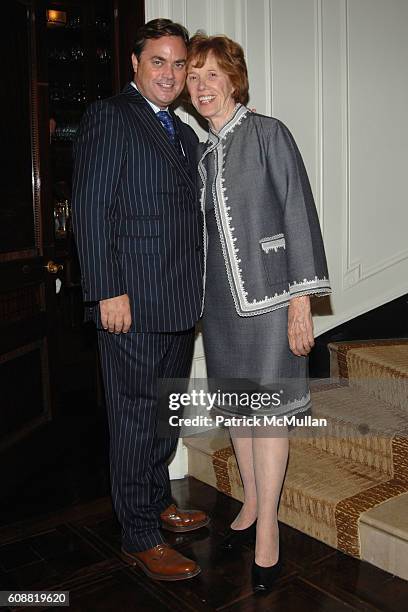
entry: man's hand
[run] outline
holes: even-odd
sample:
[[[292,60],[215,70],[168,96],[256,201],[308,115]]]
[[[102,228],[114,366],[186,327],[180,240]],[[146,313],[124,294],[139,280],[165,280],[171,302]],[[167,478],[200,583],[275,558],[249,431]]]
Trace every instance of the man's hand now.
[[[313,322],[311,312],[309,295],[291,298],[288,310],[288,338],[291,351],[297,356],[306,356],[314,345]]]
[[[102,327],[112,333],[118,334],[128,332],[132,322],[130,308],[130,303],[128,294],[118,296],[102,300],[99,301]]]

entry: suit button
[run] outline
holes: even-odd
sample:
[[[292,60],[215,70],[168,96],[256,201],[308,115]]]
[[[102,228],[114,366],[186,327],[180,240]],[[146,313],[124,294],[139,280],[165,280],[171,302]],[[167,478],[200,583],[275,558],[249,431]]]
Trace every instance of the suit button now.
[[[196,245],[196,251],[198,251],[198,252],[202,250],[202,245],[200,244],[201,245]]]

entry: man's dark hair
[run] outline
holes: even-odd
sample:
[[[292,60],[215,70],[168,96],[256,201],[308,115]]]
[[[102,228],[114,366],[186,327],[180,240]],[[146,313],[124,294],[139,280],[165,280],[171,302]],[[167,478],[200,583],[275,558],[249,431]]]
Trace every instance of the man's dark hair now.
[[[189,34],[187,29],[179,23],[176,23],[169,19],[158,18],[150,21],[144,25],[138,28],[132,51],[139,60],[147,40],[152,39],[157,39],[166,36],[174,36],[182,38],[187,47],[189,40]]]

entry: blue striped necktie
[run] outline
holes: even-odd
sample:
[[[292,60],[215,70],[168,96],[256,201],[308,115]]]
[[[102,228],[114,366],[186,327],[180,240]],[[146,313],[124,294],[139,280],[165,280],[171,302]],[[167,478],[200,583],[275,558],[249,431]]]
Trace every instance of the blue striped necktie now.
[[[170,114],[166,111],[161,110],[155,114],[159,120],[166,131],[167,134],[171,143],[175,148],[180,156],[185,161],[184,153],[179,139],[175,129],[173,119]]]
[[[173,120],[169,113],[166,111],[160,110],[156,115],[165,129],[171,142],[175,146],[177,146],[176,135]]]

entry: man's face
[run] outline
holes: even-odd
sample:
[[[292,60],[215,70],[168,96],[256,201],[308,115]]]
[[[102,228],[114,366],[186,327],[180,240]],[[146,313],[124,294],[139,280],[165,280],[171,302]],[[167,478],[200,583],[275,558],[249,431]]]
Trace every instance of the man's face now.
[[[179,95],[183,89],[185,81],[185,65],[187,52],[185,44],[181,37],[171,36],[164,36],[157,39],[148,39],[142,52],[139,60],[132,53],[132,63],[135,74],[134,79],[136,86],[142,95],[156,105],[163,109],[172,103]]]

